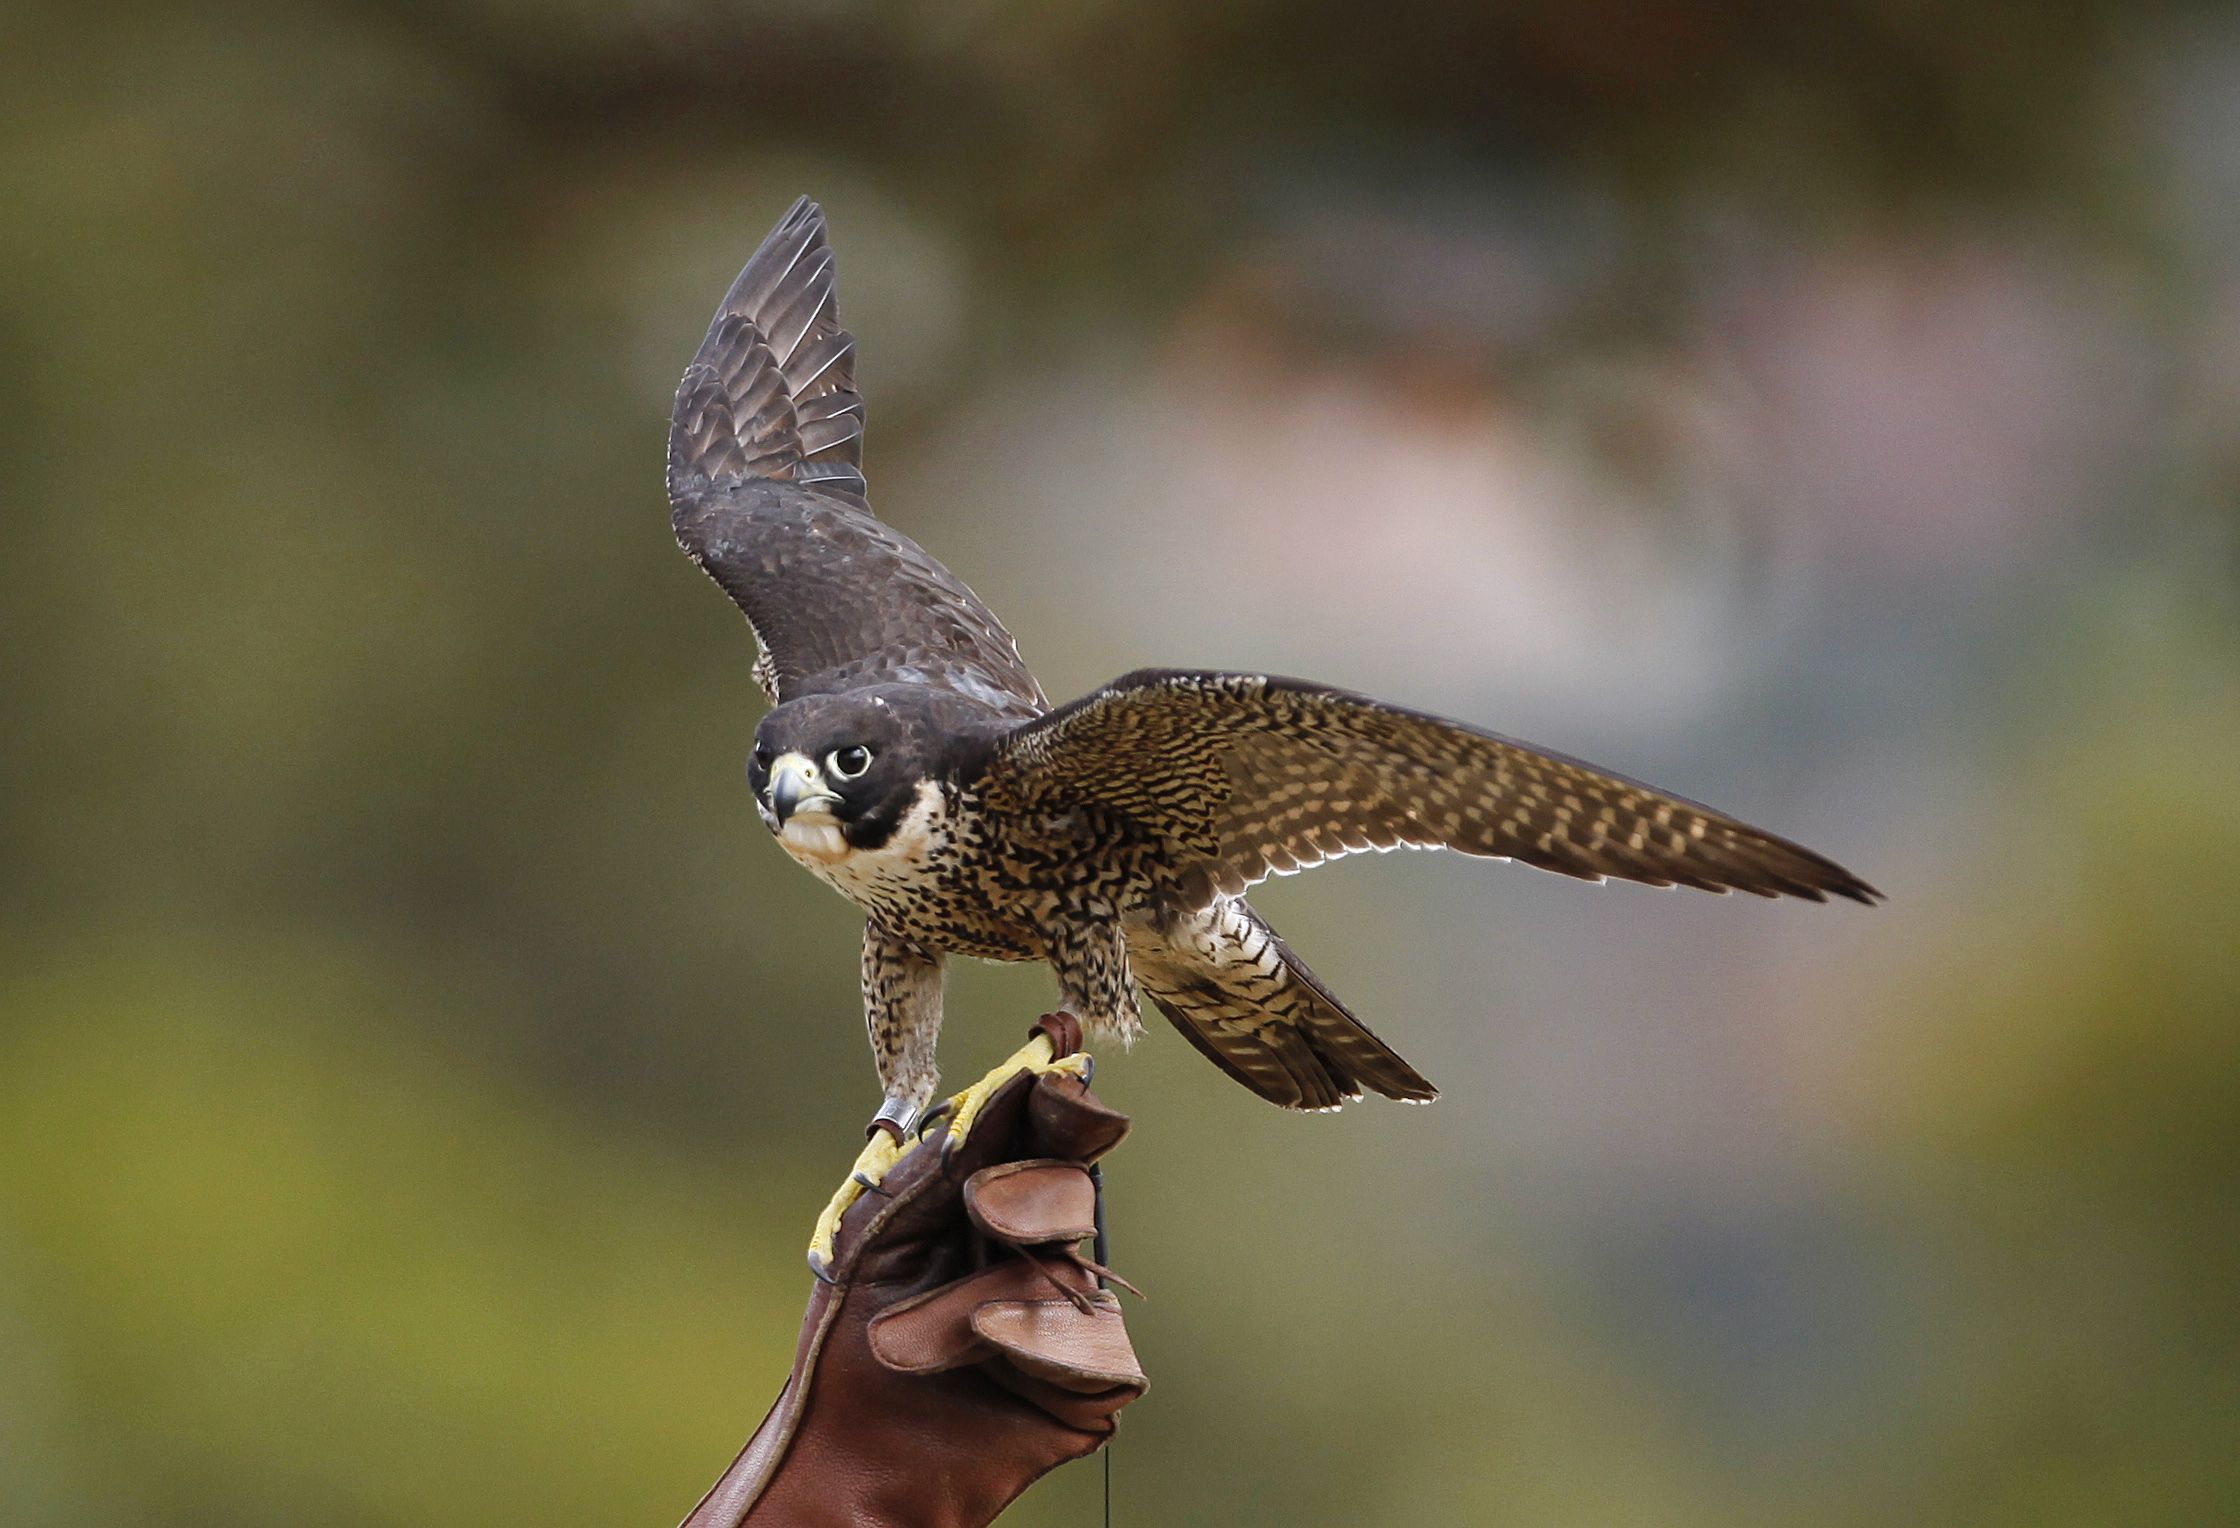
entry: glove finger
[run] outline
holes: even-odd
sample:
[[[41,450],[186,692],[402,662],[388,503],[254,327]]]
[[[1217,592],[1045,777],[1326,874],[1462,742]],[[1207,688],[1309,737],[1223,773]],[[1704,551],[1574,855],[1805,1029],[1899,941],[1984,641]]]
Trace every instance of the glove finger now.
[[[1025,1374],[1074,1393],[1098,1393],[1122,1386],[1144,1386],[1147,1382],[1131,1344],[1116,1298],[1099,1290],[1080,1306],[1058,1298],[988,1300],[970,1313],[970,1326],[974,1333]]]
[[[964,1185],[964,1205],[975,1226],[986,1236],[1014,1245],[1033,1245],[1057,1242],[1075,1243],[1094,1234],[1097,1188],[1086,1171],[1076,1163],[1042,1159],[1003,1163],[975,1173]]]
[[[1103,1104],[1081,1079],[1060,1072],[1038,1075],[1026,1105],[1027,1130],[1036,1155],[1061,1158],[1088,1165],[1115,1148],[1130,1130],[1129,1117]]]
[[[1121,1385],[1102,1392],[1083,1393],[1067,1390],[1026,1375],[1005,1362],[988,1363],[982,1371],[993,1382],[1024,1399],[1068,1427],[1103,1438],[1116,1431],[1116,1413],[1145,1393],[1148,1385]]]
[[[870,1319],[866,1335],[873,1355],[888,1369],[903,1373],[924,1374],[941,1372],[986,1359],[992,1351],[971,1325],[972,1313],[987,1302],[1029,1299],[1049,1293],[1047,1277],[1024,1260],[1007,1259],[973,1274],[900,1302]]]
[[[913,1277],[924,1267],[929,1249],[953,1240],[957,1204],[964,1179],[999,1158],[1016,1155],[1032,1085],[1041,1079],[1023,1071],[1007,1081],[988,1101],[971,1133],[951,1150],[944,1132],[932,1131],[910,1148],[888,1172],[877,1190],[865,1193],[841,1218],[832,1277],[844,1280],[877,1280]]]

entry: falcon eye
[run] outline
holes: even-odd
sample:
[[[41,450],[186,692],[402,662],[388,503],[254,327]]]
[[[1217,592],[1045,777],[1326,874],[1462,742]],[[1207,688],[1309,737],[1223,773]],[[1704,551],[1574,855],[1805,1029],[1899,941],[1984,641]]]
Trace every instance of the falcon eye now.
[[[759,745],[754,748],[752,755],[752,762],[755,767],[766,772],[769,768],[772,761],[772,756],[768,747],[764,745]]]
[[[861,777],[870,767],[872,756],[870,749],[860,745],[853,745],[835,750],[827,756],[826,765],[835,778],[850,780]]]

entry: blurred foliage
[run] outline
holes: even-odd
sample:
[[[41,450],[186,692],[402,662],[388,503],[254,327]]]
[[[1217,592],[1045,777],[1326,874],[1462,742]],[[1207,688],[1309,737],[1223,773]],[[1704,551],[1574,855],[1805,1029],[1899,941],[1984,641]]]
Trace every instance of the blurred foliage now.
[[[1112,1171],[1118,1263],[1159,1297],[1134,1319],[1155,1384],[1114,1459],[1121,1522],[2197,1524],[2239,1511],[2240,821],[2230,789],[2240,710],[2240,29],[2221,7],[1851,1],[1826,6],[1189,4],[248,4],[20,10],[0,67],[0,1288],[0,1522],[356,1525],[675,1520],[761,1414],[791,1349],[806,1229],[873,1100],[855,996],[854,918],[763,843],[740,780],[755,710],[744,627],[668,543],[657,470],[669,392],[722,284],[795,193],[827,203],[870,404],[873,497],[1003,610],[1056,695],[1156,660],[1300,670],[1490,722],[1722,802],[1850,861],[1894,896],[1877,914],[1602,891],[1426,856],[1345,865],[1266,895],[1294,943],[1448,1094],[1437,1108],[1279,1117],[1158,1033],[1099,1081],[1141,1128]],[[950,1071],[969,1076],[1048,998],[1039,970],[969,968],[953,980]],[[1094,1467],[1037,1486],[1017,1522],[1086,1521]]]

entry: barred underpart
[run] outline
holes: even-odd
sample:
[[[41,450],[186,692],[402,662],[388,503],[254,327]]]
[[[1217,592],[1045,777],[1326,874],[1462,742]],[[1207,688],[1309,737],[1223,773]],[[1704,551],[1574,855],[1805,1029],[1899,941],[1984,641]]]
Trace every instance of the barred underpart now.
[[[1255,911],[1240,899],[1222,898],[1182,924],[1133,930],[1128,946],[1141,986],[1175,1027],[1222,1070],[1264,1098],[1290,1109],[1332,1109],[1359,1098],[1364,1085],[1386,1097],[1423,1102],[1437,1097],[1437,1089],[1349,1012]]]

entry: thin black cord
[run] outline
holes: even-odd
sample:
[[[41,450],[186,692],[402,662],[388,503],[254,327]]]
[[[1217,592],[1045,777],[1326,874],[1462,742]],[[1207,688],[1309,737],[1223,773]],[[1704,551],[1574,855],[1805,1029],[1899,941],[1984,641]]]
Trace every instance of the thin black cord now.
[[[1094,1191],[1092,1259],[1100,1265],[1109,1265],[1103,1177],[1100,1164],[1092,1164],[1088,1167],[1088,1175]],[[1100,1274],[1098,1281],[1100,1288],[1110,1288],[1108,1284]]]
[[[1094,1193],[1092,1259],[1100,1265],[1109,1265],[1103,1177],[1100,1164],[1092,1163],[1088,1170]],[[1112,1440],[1108,1440],[1102,1451],[1103,1459],[1103,1528],[1112,1528]],[[1109,1282],[1100,1274],[1097,1281],[1100,1288],[1109,1289]]]

